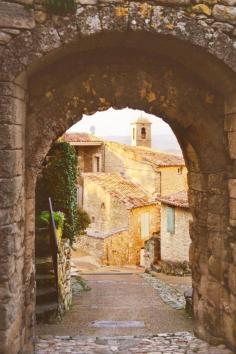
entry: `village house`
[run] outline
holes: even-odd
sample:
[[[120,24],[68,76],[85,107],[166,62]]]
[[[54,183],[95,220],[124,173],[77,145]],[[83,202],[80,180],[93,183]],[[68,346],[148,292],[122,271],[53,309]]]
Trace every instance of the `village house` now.
[[[86,235],[80,237],[79,241],[79,245],[99,257],[104,264],[113,265],[123,265],[132,264],[136,265],[140,263],[140,250],[144,246],[144,242],[152,236],[160,231],[159,216],[159,209],[154,201],[149,199],[147,195],[141,188],[117,173],[87,173],[83,174],[84,194],[83,206],[90,216],[92,222],[88,230]]]
[[[131,146],[115,142],[105,141],[105,151],[104,168],[106,172],[117,172],[121,174],[125,177],[138,184],[147,192],[149,196],[155,196],[171,194],[183,190],[187,190],[187,171],[184,160],[182,156],[161,152],[151,148],[152,144],[151,137],[151,122],[146,118],[141,116],[131,123],[131,131],[132,133]]]
[[[145,266],[145,247],[149,249],[149,265],[160,258],[160,240],[157,236],[160,232],[160,203],[156,198],[165,195],[169,195],[180,191],[187,190],[187,170],[182,156],[161,152],[151,148],[151,124],[148,119],[141,117],[132,122],[132,146],[104,140],[91,134],[81,133],[68,133],[64,135],[64,139],[74,146],[77,152],[79,169],[77,189],[77,198],[78,206],[84,208],[90,216],[91,220],[90,228],[85,235],[80,237],[80,246],[95,254],[106,264],[140,264]]]
[[[104,143],[103,139],[99,138],[92,134],[84,133],[65,133],[62,139],[70,143],[75,148],[78,159],[78,168],[81,173],[85,172],[95,172],[93,173],[104,171]]]
[[[189,249],[191,241],[189,233],[189,223],[192,219],[191,213],[190,213],[187,195],[188,194],[184,191],[170,195],[157,198],[161,204],[161,215],[160,238],[160,258],[159,265],[163,271],[174,274],[179,273],[181,274],[189,272]]]

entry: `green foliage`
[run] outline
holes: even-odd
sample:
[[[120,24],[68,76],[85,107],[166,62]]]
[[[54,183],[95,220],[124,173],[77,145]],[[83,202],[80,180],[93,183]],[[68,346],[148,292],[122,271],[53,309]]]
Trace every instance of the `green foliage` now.
[[[70,13],[74,13],[76,10],[76,5],[75,0],[44,0],[44,4],[46,8],[47,11],[52,14],[59,15],[64,15]]]
[[[78,234],[83,234],[85,230],[89,225],[91,222],[89,215],[84,210],[80,208],[78,208],[78,226],[79,224],[78,230]]]
[[[70,239],[71,244],[73,243],[77,234],[83,231],[88,226],[89,220],[87,214],[83,211],[78,211],[77,206],[77,192],[76,188],[77,174],[77,157],[74,148],[69,143],[61,141],[54,143],[45,160],[45,165],[42,172],[41,178],[38,178],[36,192],[36,213],[38,214],[43,210],[48,210],[48,197],[51,197],[54,210],[61,210],[65,215],[65,219],[63,237],[66,237]]]
[[[38,227],[45,227],[49,225],[50,218],[50,214],[49,211],[42,211],[39,215],[36,220],[36,223]],[[63,230],[65,220],[65,216],[63,212],[57,211],[53,213],[55,222],[56,228],[59,229]]]

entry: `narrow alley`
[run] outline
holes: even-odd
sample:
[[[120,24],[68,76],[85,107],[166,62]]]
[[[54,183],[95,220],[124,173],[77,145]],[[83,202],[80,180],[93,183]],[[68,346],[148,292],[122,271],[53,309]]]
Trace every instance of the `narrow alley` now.
[[[80,291],[80,287],[74,283],[74,292],[72,308],[65,316],[61,322],[39,325],[37,331],[39,339],[36,348],[36,354],[61,353],[99,353],[103,354],[110,353],[153,353],[157,354],[192,353],[207,353],[222,354],[230,353],[224,346],[212,347],[193,336],[192,331],[192,321],[183,310],[175,309],[163,302],[156,289],[138,272],[125,271],[119,272],[115,271],[87,273],[82,276],[86,283],[87,291]]]

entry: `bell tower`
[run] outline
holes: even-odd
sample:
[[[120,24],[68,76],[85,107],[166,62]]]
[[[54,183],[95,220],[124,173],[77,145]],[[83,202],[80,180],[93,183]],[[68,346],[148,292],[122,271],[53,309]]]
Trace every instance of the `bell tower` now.
[[[151,148],[151,124],[152,124],[148,119],[141,116],[142,117],[140,117],[131,123],[132,133],[132,146],[143,146]]]

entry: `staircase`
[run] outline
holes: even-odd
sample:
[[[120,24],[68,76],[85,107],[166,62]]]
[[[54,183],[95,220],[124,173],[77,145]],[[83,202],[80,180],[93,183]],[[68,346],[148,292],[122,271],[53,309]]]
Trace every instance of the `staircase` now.
[[[37,229],[36,234],[36,320],[39,322],[49,322],[57,317],[58,309],[58,297],[56,280],[53,267],[52,257],[51,255],[50,238],[48,229]]]

